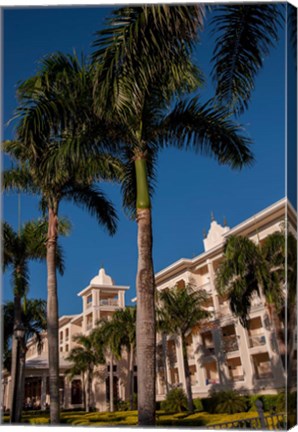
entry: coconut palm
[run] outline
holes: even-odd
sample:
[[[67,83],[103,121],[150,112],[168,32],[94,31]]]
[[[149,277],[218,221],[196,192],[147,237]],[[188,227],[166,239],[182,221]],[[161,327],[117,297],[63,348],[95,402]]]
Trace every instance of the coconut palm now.
[[[92,333],[89,335],[77,335],[73,337],[73,341],[80,345],[72,349],[66,359],[74,365],[69,369],[68,374],[71,378],[76,375],[81,374],[83,386],[85,411],[89,412],[93,409],[92,390],[92,382],[95,367],[99,364],[104,363],[103,346],[102,344],[98,344],[98,339],[95,343]],[[87,377],[87,381],[86,392],[85,390],[85,373]]]
[[[96,156],[90,156],[88,165],[83,164],[80,156],[75,151],[78,141],[88,139],[98,140],[100,124],[93,134],[96,127],[90,124],[90,136],[84,135],[86,116],[80,110],[85,107],[89,99],[81,107],[80,102],[88,91],[88,74],[83,68],[77,73],[79,66],[78,59],[57,54],[44,60],[40,73],[20,86],[19,91],[21,102],[17,112],[18,116],[17,140],[5,143],[4,150],[18,161],[18,165],[4,173],[4,188],[40,194],[42,208],[48,212],[47,254],[48,292],[47,311],[47,320],[49,351],[49,377],[51,402],[50,409],[51,424],[59,424],[59,390],[58,310],[57,283],[55,265],[55,258],[57,243],[59,206],[62,200],[69,200],[89,211],[110,234],[115,234],[117,217],[112,203],[108,200],[95,182],[104,179],[116,179],[115,159],[99,150]],[[63,154],[59,151],[65,141],[74,147],[71,153]],[[74,98],[77,105],[77,119],[81,115],[81,122],[76,122],[69,114],[74,108]],[[80,131],[75,125],[80,124]],[[86,88],[81,83],[86,83]]]
[[[115,112],[128,126],[131,137],[125,141],[131,149],[125,153],[130,156],[129,174],[135,178],[134,183],[133,203],[138,225],[138,245],[139,253],[137,283],[138,308],[137,321],[138,395],[139,425],[151,425],[155,423],[155,318],[150,189],[150,183],[152,168],[148,168],[148,161],[153,162],[157,155],[157,149],[169,144],[173,144],[180,148],[191,149],[215,156],[220,162],[229,164],[233,167],[240,167],[252,160],[247,147],[248,141],[237,135],[239,128],[228,120],[226,111],[215,108],[212,104],[200,105],[197,99],[179,103],[167,117],[163,109],[171,105],[171,96],[193,90],[201,82],[199,71],[190,63],[190,53],[197,39],[198,31],[202,29],[204,14],[204,5],[199,5],[171,6],[167,5],[126,7],[114,11],[106,29],[98,33],[94,43],[95,49],[93,56],[96,69],[94,94],[96,111],[101,115],[112,109],[112,115],[115,119]],[[240,24],[243,26],[248,25],[254,38],[254,46],[249,46],[240,59],[240,63],[247,61],[246,73],[256,76],[255,63],[250,59],[252,49],[263,54],[276,36],[275,7],[263,9],[259,8],[258,15],[264,17],[250,26],[255,17],[247,14]],[[246,83],[243,79],[237,82],[236,95],[241,102],[246,103],[250,96],[250,92],[246,91]],[[240,51],[235,48],[242,47],[244,39],[238,40],[233,52],[234,60],[232,67],[238,60]],[[218,41],[216,63],[226,60],[218,47],[221,41]],[[270,40],[260,36],[266,31],[270,31]],[[124,182],[124,198],[127,198],[127,183]],[[216,76],[220,84],[223,80],[217,71]],[[240,65],[237,70],[232,72],[236,77],[239,73]],[[217,92],[218,97],[225,92],[222,90]],[[273,19],[270,15],[270,11],[275,14]]]
[[[12,279],[14,298],[14,306],[13,323],[12,328],[15,330],[23,325],[22,320],[22,298],[26,297],[29,287],[29,260],[41,261],[46,259],[46,250],[45,243],[48,226],[46,220],[29,221],[20,228],[18,233],[6,222],[3,223],[2,237],[4,249],[3,258],[3,270],[12,269]],[[11,422],[19,422],[20,418],[23,400],[19,399],[14,403],[16,395],[21,393],[15,390],[21,384],[22,380],[16,375],[17,365],[17,347],[18,343],[15,334],[12,341],[12,370],[11,372],[13,385],[11,415]],[[56,252],[56,264],[60,273],[63,274],[64,268],[61,247],[58,246]],[[69,225],[67,221],[61,220],[60,232],[63,236],[69,232]]]
[[[21,415],[24,398],[25,367],[26,359],[26,353],[27,349],[26,346],[29,339],[35,338],[37,345],[39,351],[42,347],[42,332],[46,330],[46,303],[44,300],[34,299],[28,299],[23,305],[21,312],[21,323],[24,330],[24,335],[20,341],[19,339],[20,354],[17,360],[18,362],[18,378],[16,400],[15,408],[16,416],[13,420],[17,423],[20,423],[21,419]],[[8,302],[4,304],[3,311],[4,335],[4,346],[8,346],[14,335],[13,327],[15,312],[15,306],[14,302]]]
[[[183,358],[186,387],[186,391],[189,411],[193,413],[194,409],[192,394],[191,382],[188,358],[186,337],[191,333],[194,326],[196,326],[200,320],[207,318],[209,314],[204,308],[204,304],[207,299],[207,293],[203,290],[196,290],[193,286],[187,285],[184,287],[180,287],[176,286],[173,288],[160,291],[158,294],[160,304],[158,310],[158,314],[164,323],[164,328],[167,328],[167,333],[178,335],[181,339]]]

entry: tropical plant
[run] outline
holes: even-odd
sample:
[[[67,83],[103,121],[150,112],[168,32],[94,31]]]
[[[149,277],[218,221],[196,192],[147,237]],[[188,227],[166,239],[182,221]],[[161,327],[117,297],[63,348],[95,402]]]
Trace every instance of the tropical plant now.
[[[175,104],[175,96],[194,90],[201,82],[201,76],[197,69],[190,62],[189,54],[195,35],[196,20],[200,21],[201,9],[195,7],[192,17],[189,7],[141,7],[121,9],[110,22],[110,27],[99,34],[95,44],[98,48],[93,55],[96,69],[95,96],[95,109],[102,115],[102,100],[106,101],[105,116],[111,116],[123,125],[120,143],[127,161],[127,168],[122,185],[125,207],[131,210],[138,224],[138,251],[137,296],[138,300],[137,323],[138,395],[139,425],[155,424],[155,357],[156,341],[153,261],[152,256],[152,229],[151,198],[153,187],[154,171],[158,150],[170,145],[183,149],[192,149],[199,153],[212,156],[222,164],[227,164],[234,168],[240,168],[253,160],[249,147],[250,141],[241,134],[239,126],[227,117],[227,112],[223,109],[217,109],[212,103],[200,104],[197,98]],[[153,34],[146,26],[149,22],[160,29],[156,37],[163,39],[165,33],[166,43],[172,43],[162,55],[162,61],[158,55],[158,48],[151,52],[149,42],[145,39],[146,31]],[[165,25],[169,18],[169,26],[161,29],[160,24]],[[179,26],[185,30],[180,33],[175,33]],[[155,56],[155,60],[150,63],[148,59]],[[160,62],[167,65],[163,70]],[[136,37],[132,38],[128,36],[136,33]],[[152,46],[160,46],[155,41]],[[149,67],[152,63],[152,74]]]
[[[46,303],[44,300],[36,299],[26,299],[21,308],[21,323],[24,330],[24,334],[20,341],[18,340],[20,353],[17,359],[18,363],[17,369],[18,373],[16,377],[18,381],[17,385],[16,406],[15,404],[16,415],[15,422],[20,423],[21,419],[21,415],[24,398],[25,366],[26,360],[27,344],[28,340],[33,338],[37,345],[37,348],[40,352],[43,342],[42,334],[46,329]],[[10,343],[14,336],[14,322],[15,306],[14,302],[6,302],[3,307],[4,339],[4,346],[6,347],[10,345]]]
[[[161,407],[165,412],[171,413],[175,413],[179,412],[186,411],[188,407],[188,403],[186,395],[183,389],[181,388],[175,388],[171,390],[170,390],[166,397],[166,399],[162,402]]]
[[[98,339],[95,341],[93,333],[91,331],[90,335],[75,335],[72,340],[80,346],[74,347],[66,358],[66,360],[72,363],[71,368],[66,372],[70,379],[77,375],[81,375],[84,397],[85,410],[89,412],[93,409],[92,390],[92,381],[94,374],[95,367],[99,364],[103,364],[105,360],[104,357],[103,344],[98,344]],[[87,386],[85,386],[85,373],[87,378]]]
[[[221,413],[234,414],[240,412],[244,412],[246,409],[246,403],[245,399],[234,390],[226,390],[224,391],[213,392],[211,395],[212,405],[215,413]]]
[[[130,409],[133,410],[134,404],[134,365],[136,342],[136,307],[126,307],[125,309],[121,309],[116,311],[112,316],[111,323],[114,327],[114,331],[118,333],[119,341],[120,346],[126,349],[127,353],[128,361],[128,379],[129,397],[129,401]]]
[[[46,245],[47,254],[48,292],[47,306],[49,355],[49,375],[51,403],[50,408],[52,424],[59,424],[59,391],[58,311],[57,281],[55,265],[58,231],[58,209],[62,200],[69,200],[82,207],[97,218],[98,222],[111,234],[115,234],[117,217],[113,206],[94,182],[96,180],[115,179],[120,170],[115,159],[103,152],[98,142],[99,132],[95,133],[94,117],[89,118],[87,108],[90,103],[90,86],[88,86],[88,72],[75,57],[58,54],[44,59],[38,74],[19,86],[20,105],[17,111],[18,119],[17,140],[4,143],[4,150],[20,164],[4,173],[4,188],[40,194],[42,209],[48,211],[48,229]],[[83,142],[87,139],[96,141],[99,149],[96,155],[89,156],[89,164],[83,164],[80,156],[74,151],[79,141]],[[65,153],[60,151],[62,144],[67,142],[73,148],[72,152]],[[90,135],[83,134],[88,117]],[[73,108],[77,107],[76,114]]]
[[[17,376],[17,371],[22,371],[17,366],[18,362],[17,353],[18,341],[15,333],[16,329],[23,326],[22,317],[22,299],[25,299],[29,289],[29,261],[33,260],[37,261],[46,260],[46,252],[45,243],[48,226],[45,220],[27,222],[17,232],[6,222],[3,223],[2,237],[4,249],[3,258],[3,270],[12,269],[12,280],[14,300],[14,312],[11,316],[12,322],[9,321],[14,332],[12,339],[12,358],[11,367],[12,385],[11,416],[11,422],[19,423],[21,418],[21,413],[23,402],[21,398],[23,384],[23,380],[22,376]],[[59,271],[62,275],[64,268],[61,247],[58,246],[56,252],[56,264]],[[65,220],[61,220],[60,232],[63,236],[69,232],[69,223]],[[10,328],[5,325],[5,340],[7,340],[6,333],[10,336]]]
[[[121,357],[121,353],[123,344],[123,336],[122,329],[119,328],[119,324],[116,320],[101,319],[97,324],[96,328],[93,331],[95,343],[103,344],[105,356],[109,358],[109,365],[107,369],[109,370],[109,408],[110,412],[113,412],[115,408],[114,393],[114,359],[115,357],[118,361]]]
[[[289,249],[288,254],[288,264],[287,269],[289,277],[289,294],[294,300],[295,294],[295,290],[293,287],[296,282],[296,265],[297,259],[296,240],[291,233],[286,233],[282,230],[273,233],[266,237],[262,243],[256,243],[246,237],[240,236],[229,236],[224,246],[224,258],[217,271],[216,278],[216,287],[220,295],[227,296],[232,312],[238,317],[244,326],[248,325],[252,296],[256,293],[261,296],[261,291],[265,296],[271,317],[274,321],[274,314],[280,315],[283,310],[285,303],[285,292],[284,288],[286,273],[286,238]]]
[[[188,409],[190,412],[194,412],[194,407],[192,395],[190,371],[189,366],[187,348],[187,337],[191,332],[194,327],[198,324],[200,320],[207,318],[210,314],[204,309],[204,305],[208,297],[206,292],[203,290],[197,290],[190,285],[182,287],[177,286],[173,288],[160,291],[159,293],[159,298],[158,315],[166,325],[167,331],[168,333],[178,335],[181,339],[186,387],[186,392],[188,405]]]

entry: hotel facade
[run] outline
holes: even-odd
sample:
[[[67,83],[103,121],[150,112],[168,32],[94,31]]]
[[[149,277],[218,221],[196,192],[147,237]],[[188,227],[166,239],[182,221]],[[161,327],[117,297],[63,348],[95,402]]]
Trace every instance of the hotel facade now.
[[[215,277],[217,269],[223,258],[223,247],[226,240],[230,235],[246,236],[257,243],[261,243],[266,237],[274,232],[283,230],[286,225],[296,237],[296,213],[287,199],[282,199],[236,226],[232,228],[220,225],[216,220],[212,220],[208,233],[203,240],[204,252],[191,259],[180,259],[159,272],[155,276],[157,290],[161,290],[191,284],[195,290],[204,290],[209,294],[208,301],[204,306],[210,313],[210,318],[198,324],[187,336],[188,353],[193,397],[207,397],[212,389],[234,389],[243,393],[262,394],[270,394],[284,391],[287,377],[285,348],[276,333],[276,327],[270,315],[265,299],[262,294],[253,298],[248,328],[244,328],[231,312],[228,301],[219,296],[215,288]],[[125,307],[125,294],[129,287],[116,284],[102,267],[98,274],[90,281],[89,285],[78,293],[82,300],[82,314],[62,316],[59,321],[60,379],[60,396],[61,406],[67,409],[83,407],[82,376],[69,379],[66,372],[71,366],[66,359],[71,349],[77,345],[72,338],[79,333],[88,334],[94,328],[98,319],[111,317],[116,310]],[[157,338],[157,362],[156,400],[164,400],[166,392],[166,383],[171,387],[185,387],[185,380],[181,341],[177,335],[168,335],[165,342],[158,333]],[[48,379],[48,360],[46,333],[43,339],[44,343],[40,354],[34,340],[29,341],[26,360],[25,403],[29,406],[45,409],[50,402]],[[109,408],[109,357],[106,364],[99,366],[92,383],[93,406],[103,412]],[[114,382],[114,394],[117,399],[128,400],[129,395],[128,382],[128,361],[125,351],[123,357],[113,366]],[[2,403],[4,409],[9,407],[11,387],[11,376],[4,370],[2,380]],[[292,370],[296,372],[297,360],[297,335],[289,346]],[[137,363],[134,368],[134,377],[135,391],[137,387]],[[280,322],[279,331],[286,338],[284,324]],[[294,374],[291,379],[291,384],[295,389],[297,378]],[[163,358],[166,341],[166,359]]]

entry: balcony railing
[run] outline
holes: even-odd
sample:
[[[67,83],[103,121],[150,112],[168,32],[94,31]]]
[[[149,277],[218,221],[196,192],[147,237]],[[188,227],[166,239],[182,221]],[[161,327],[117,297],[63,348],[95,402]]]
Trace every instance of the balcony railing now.
[[[87,302],[86,307],[87,309],[91,307],[92,306],[92,302]]]
[[[231,335],[229,336],[224,336],[223,338],[224,348],[226,352],[231,352],[239,350],[238,341],[237,335]]]
[[[273,376],[272,372],[257,372],[256,377],[257,380],[268,379],[274,378],[273,377]]]
[[[262,346],[266,344],[266,339],[265,335],[254,335],[249,337],[249,347],[251,348],[259,346]]]
[[[243,374],[241,375],[232,375],[231,378],[233,381],[244,381],[244,376]]]
[[[119,299],[101,299],[99,303],[101,307],[102,306],[117,306],[119,305],[118,300]]]

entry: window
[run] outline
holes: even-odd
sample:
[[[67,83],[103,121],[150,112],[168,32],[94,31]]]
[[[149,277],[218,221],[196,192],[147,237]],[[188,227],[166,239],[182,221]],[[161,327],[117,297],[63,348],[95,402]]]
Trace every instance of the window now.
[[[113,365],[113,372],[117,372],[117,366],[115,365]],[[110,365],[107,365],[107,371],[110,372]]]
[[[69,331],[68,327],[65,331],[65,340],[68,341],[69,339]]]
[[[63,331],[60,331],[60,343],[64,342],[63,341]]]
[[[69,346],[70,345],[66,344],[65,351],[68,352],[69,350]]]
[[[82,387],[81,380],[79,379],[75,380],[73,380],[71,386],[71,404],[75,405],[76,404],[82,404]]]

